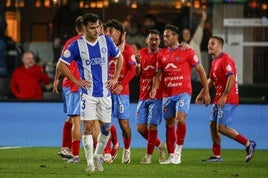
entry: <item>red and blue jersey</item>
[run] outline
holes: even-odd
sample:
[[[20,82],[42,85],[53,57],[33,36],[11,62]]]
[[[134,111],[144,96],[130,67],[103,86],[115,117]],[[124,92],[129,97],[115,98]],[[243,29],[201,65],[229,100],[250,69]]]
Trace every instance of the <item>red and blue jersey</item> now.
[[[175,49],[168,48],[168,47],[164,49],[158,53],[157,70],[161,70],[162,72],[162,79],[164,83],[163,86],[163,97],[166,97],[178,95],[185,92],[190,94],[191,96],[192,92],[191,80],[192,68],[194,67],[200,63],[199,59],[195,53],[193,49],[189,48],[189,49],[182,50],[181,45]]]
[[[129,95],[129,83],[133,78],[135,76],[136,70],[136,64],[135,57],[133,49],[130,45],[126,44],[125,45],[124,49],[122,53],[123,59],[123,65],[118,82],[123,85],[123,89],[120,94],[123,95]],[[112,57],[111,56],[109,63],[110,70],[109,73],[109,77],[112,78],[115,71],[116,62],[114,58]]]
[[[140,64],[141,64],[140,84],[140,91],[139,100],[145,100],[150,99],[149,94],[152,86],[153,78],[156,72],[156,68],[157,58],[158,52],[154,53],[150,53],[148,48],[144,48],[139,51],[141,58]],[[163,83],[162,81],[159,87],[158,86],[157,92],[155,98],[158,99],[162,99],[162,93]]]
[[[226,103],[231,104],[235,104],[236,106],[239,102],[238,86],[237,77],[237,72],[235,63],[231,56],[230,56],[226,53],[222,53],[216,57],[212,62],[212,64],[209,77],[214,81],[215,90],[216,92],[213,102],[215,105],[223,94],[226,87],[227,80],[229,75],[234,75],[235,77],[235,81],[227,97]]]

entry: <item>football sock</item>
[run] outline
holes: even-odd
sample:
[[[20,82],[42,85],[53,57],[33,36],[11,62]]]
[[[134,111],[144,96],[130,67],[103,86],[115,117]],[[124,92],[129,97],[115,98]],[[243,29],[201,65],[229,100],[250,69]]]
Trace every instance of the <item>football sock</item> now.
[[[220,157],[221,153],[221,148],[220,144],[213,144],[213,152],[214,156],[215,156],[218,157],[216,156]]]
[[[172,153],[174,153],[175,135],[175,129],[173,125],[172,127],[168,127],[166,130],[166,139],[167,149],[169,154]]]
[[[175,153],[180,154],[182,153],[182,149],[183,145],[180,145],[176,144],[175,151]]]
[[[127,139],[129,138],[123,138],[124,146],[124,147],[126,150],[130,148],[131,140],[131,138]]]
[[[67,147],[71,149],[72,141],[72,137],[71,133],[72,127],[72,123],[68,122],[65,122],[63,127],[62,140],[62,147]]]
[[[101,153],[103,152],[108,140],[109,140],[110,135],[107,135],[107,136],[101,133],[100,132],[98,139],[96,147],[94,154],[94,155],[98,154],[97,155],[103,154]]]
[[[177,138],[176,142],[178,145],[182,145],[184,144],[184,140],[186,133],[186,124],[184,123],[181,124],[180,122],[178,125],[177,123],[176,134]]]
[[[111,138],[110,136],[112,144],[114,145],[118,143],[117,131],[115,125],[113,124],[111,124],[111,130],[110,128],[111,134]]]
[[[161,143],[160,139],[157,137],[155,142],[155,146],[159,147],[159,146]]]
[[[90,162],[92,165],[93,161],[93,139],[92,135],[83,135],[82,138],[82,140],[84,148],[85,156],[87,161],[87,165],[89,165]]]
[[[104,153],[107,154],[109,153],[110,155],[111,151],[111,138],[109,138],[106,145],[104,149]]]
[[[243,136],[244,135],[238,134],[235,139],[236,141],[246,146],[247,146],[248,141],[249,143],[248,139]]]
[[[72,155],[75,156],[79,156],[80,148],[80,140],[74,140],[72,143],[72,149],[71,149],[72,151]]]
[[[147,154],[152,155],[152,154],[154,150],[155,144],[157,137],[158,131],[156,130],[150,130],[148,131],[148,135],[147,150]]]

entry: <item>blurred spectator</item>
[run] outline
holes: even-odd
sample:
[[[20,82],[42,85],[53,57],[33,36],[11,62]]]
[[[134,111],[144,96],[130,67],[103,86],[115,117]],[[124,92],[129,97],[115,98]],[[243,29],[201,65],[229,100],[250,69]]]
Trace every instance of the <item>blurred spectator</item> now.
[[[160,33],[164,31],[163,30],[166,25],[166,23],[162,21],[164,20],[162,19],[161,18],[161,22],[155,14],[147,14],[144,16],[143,25],[143,33],[146,37],[148,30],[153,29],[157,29]]]
[[[184,42],[188,44],[193,48],[197,55],[201,63],[202,63],[201,54],[201,50],[200,46],[202,41],[203,35],[204,25],[207,18],[207,15],[205,11],[202,11],[201,16],[201,18],[198,26],[193,34],[192,35],[191,29],[187,28],[184,28],[182,31],[182,42]],[[191,78],[192,79],[193,93],[193,97],[191,98],[195,98],[195,95],[198,93],[195,91],[199,91],[201,88],[201,84],[198,72],[195,70],[193,70]],[[193,102],[193,99],[192,100]]]
[[[6,0],[1,0],[0,3],[0,75],[3,76],[7,75],[7,70],[6,57],[7,49],[6,51],[5,36],[5,31],[7,26],[5,18],[6,4]]]
[[[54,62],[55,64],[60,56],[63,45],[66,41],[68,39],[75,35],[75,28],[74,30],[75,25],[74,23],[76,18],[81,15],[83,14],[79,6],[80,1],[78,0],[68,0],[66,4],[58,7],[53,20],[53,29],[52,36],[53,42]]]
[[[37,65],[35,61],[34,55],[31,51],[27,51],[23,54],[22,59],[23,65],[22,65],[15,69],[12,75],[11,80],[11,91],[14,96],[18,99],[22,99],[26,100],[27,99],[38,100],[42,99],[42,88],[43,84],[45,85],[50,84],[50,79],[47,73],[44,72],[41,66]]]
[[[145,37],[141,32],[142,25],[139,21],[139,17],[138,17],[134,15],[128,15],[126,19],[123,23],[124,29],[125,29],[127,33],[126,38],[126,42],[129,44],[136,44],[142,47],[146,46],[145,43]]]

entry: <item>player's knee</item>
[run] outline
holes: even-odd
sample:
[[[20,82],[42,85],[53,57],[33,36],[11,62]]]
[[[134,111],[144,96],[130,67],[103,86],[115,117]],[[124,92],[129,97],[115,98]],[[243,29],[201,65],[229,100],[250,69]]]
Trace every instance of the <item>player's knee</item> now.
[[[108,136],[110,132],[110,123],[104,123],[101,127],[101,133],[106,136]]]

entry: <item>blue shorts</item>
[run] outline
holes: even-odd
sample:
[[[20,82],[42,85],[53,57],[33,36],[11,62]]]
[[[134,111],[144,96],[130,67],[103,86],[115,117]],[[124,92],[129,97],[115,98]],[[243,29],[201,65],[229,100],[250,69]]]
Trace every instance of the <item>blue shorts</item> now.
[[[138,102],[136,114],[136,124],[149,124],[160,125],[163,117],[162,116],[162,100],[146,99],[148,100],[141,100]]]
[[[112,94],[112,116],[113,118],[122,119],[129,119],[129,108],[130,106],[129,95],[124,95]]]
[[[165,119],[170,118],[171,118],[175,117],[176,113],[177,112],[181,112],[186,114],[187,116],[190,107],[191,95],[187,93],[183,93],[175,96],[167,97],[163,98],[163,114]]]
[[[71,92],[69,87],[64,87],[62,88],[63,102],[64,112],[67,113],[68,116],[80,115],[80,92]]]
[[[215,104],[212,105],[210,120],[212,122],[216,122],[220,125],[226,125],[226,126],[230,125],[233,119],[233,117],[235,110],[237,106],[237,105],[230,104],[226,104],[222,107],[224,108],[217,108],[219,107]]]

